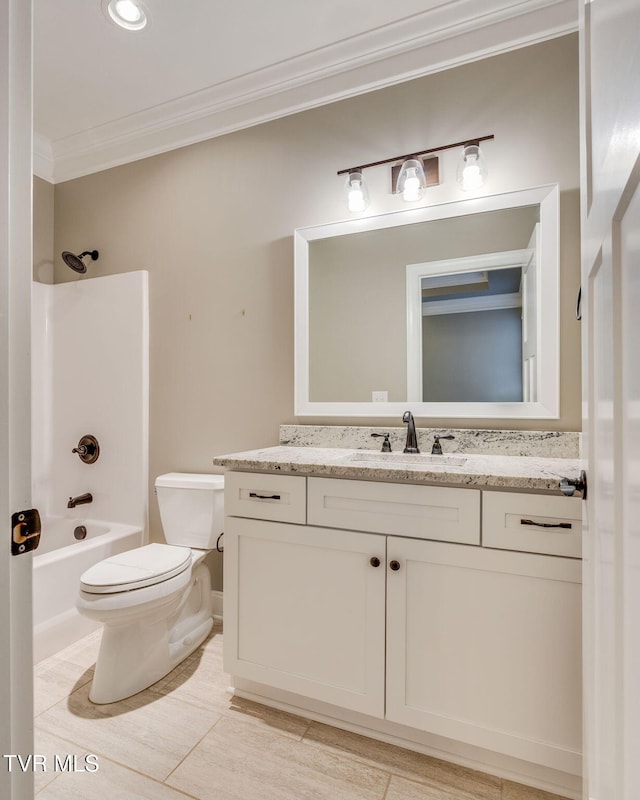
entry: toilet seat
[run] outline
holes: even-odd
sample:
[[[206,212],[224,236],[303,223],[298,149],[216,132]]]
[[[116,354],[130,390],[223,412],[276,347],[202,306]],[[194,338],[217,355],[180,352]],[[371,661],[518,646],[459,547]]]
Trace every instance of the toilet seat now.
[[[181,546],[154,543],[107,558],[85,571],[81,577],[81,591],[91,594],[116,594],[150,586],[167,581],[185,571],[192,564],[192,556],[190,548]]]

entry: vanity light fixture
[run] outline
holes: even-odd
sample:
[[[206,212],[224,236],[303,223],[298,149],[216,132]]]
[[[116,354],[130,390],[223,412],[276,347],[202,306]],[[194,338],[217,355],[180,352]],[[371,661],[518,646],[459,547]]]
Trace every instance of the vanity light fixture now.
[[[405,161],[402,166],[397,179],[396,188],[396,193],[402,194],[404,202],[416,202],[422,198],[426,185],[426,178],[422,162],[418,159],[413,158]]]
[[[348,175],[345,191],[349,210],[355,213],[364,211],[370,203],[362,173],[364,169],[396,162],[392,169],[392,192],[400,194],[406,202],[417,202],[422,198],[425,188],[439,184],[439,158],[433,154],[449,149],[464,148],[457,174],[457,180],[465,191],[479,188],[485,183],[487,176],[487,168],[479,146],[480,142],[494,139],[494,134],[418,151],[411,154],[384,159],[362,165],[339,170],[337,175]]]
[[[109,0],[106,7],[110,19],[119,26],[127,30],[136,31],[141,30],[147,25],[148,19],[146,12],[142,5],[134,0]]]
[[[471,191],[476,190],[482,187],[486,181],[487,173],[486,162],[478,144],[476,143],[470,143],[465,146],[460,160],[458,164],[457,175],[457,180],[461,187],[465,191]]]
[[[367,187],[360,171],[350,171],[348,175],[345,187],[345,191],[347,199],[347,204],[349,211],[356,213],[366,210],[369,204],[369,196]]]

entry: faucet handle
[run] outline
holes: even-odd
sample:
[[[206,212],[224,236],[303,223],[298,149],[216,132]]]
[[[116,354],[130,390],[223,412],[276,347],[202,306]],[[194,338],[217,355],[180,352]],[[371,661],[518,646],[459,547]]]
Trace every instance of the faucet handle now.
[[[455,439],[454,435],[449,434],[447,435],[434,435],[434,440],[431,451],[432,455],[443,455],[442,447],[440,443],[440,439],[449,440]]]
[[[384,439],[381,452],[392,452],[391,444],[389,439],[390,435],[389,433],[372,433],[371,436],[373,438],[384,437]]]

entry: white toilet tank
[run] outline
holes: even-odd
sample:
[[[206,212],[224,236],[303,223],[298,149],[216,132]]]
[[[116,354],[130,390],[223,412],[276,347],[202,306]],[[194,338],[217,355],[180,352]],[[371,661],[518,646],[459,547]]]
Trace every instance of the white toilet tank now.
[[[169,473],[157,477],[155,484],[162,524],[167,543],[205,550],[215,549],[217,538],[223,530],[224,516],[224,476],[210,474]]]

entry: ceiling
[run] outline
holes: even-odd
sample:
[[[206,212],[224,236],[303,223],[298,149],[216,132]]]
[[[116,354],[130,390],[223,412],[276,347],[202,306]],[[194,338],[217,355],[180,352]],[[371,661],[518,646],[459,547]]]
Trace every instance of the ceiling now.
[[[577,1],[573,0],[389,0],[324,0],[314,3],[297,0],[235,0],[219,4],[208,0],[143,0],[152,22],[141,32],[128,32],[108,21],[101,0],[34,0],[34,172],[52,182],[63,181],[272,119],[577,30]]]

